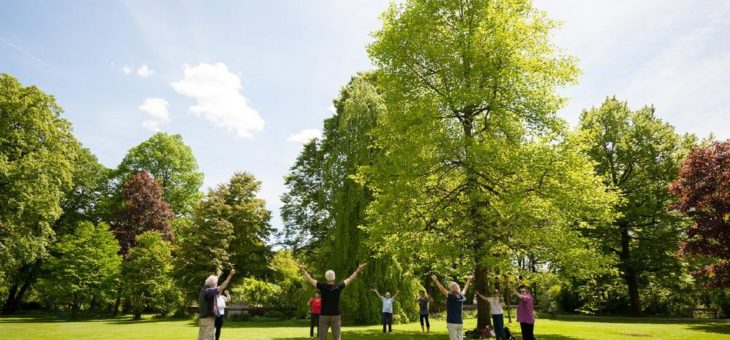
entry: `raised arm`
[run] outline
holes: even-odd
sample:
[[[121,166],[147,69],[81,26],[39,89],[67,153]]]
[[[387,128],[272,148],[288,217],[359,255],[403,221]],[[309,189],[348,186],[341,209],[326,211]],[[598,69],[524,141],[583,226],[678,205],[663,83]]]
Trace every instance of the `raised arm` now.
[[[230,282],[230,281],[235,273],[235,269],[232,268],[228,275],[226,279],[221,285],[217,287],[218,291],[219,294],[226,290],[227,287]]]
[[[224,294],[226,297],[226,302],[228,303],[232,302],[230,301],[232,300],[228,290],[226,290],[225,289]]]
[[[377,290],[378,289],[372,289],[372,290],[380,299],[384,299],[384,297],[380,294],[379,293]]]
[[[302,272],[306,280],[307,281],[315,287],[317,286],[317,281],[313,279],[302,264],[298,264],[299,268]]]
[[[397,292],[392,296],[392,299],[395,299],[398,295],[400,292],[400,290],[395,291]]]
[[[472,281],[474,276],[472,275],[470,275],[466,277],[467,280],[464,288],[462,292],[462,294],[466,294],[467,291]]]
[[[477,291],[475,289],[475,294],[484,301],[488,301],[488,298],[485,296],[481,294]]]
[[[344,281],[345,285],[349,285],[357,276],[364,268],[366,266],[366,262],[362,264],[358,265],[357,269],[346,279]]]
[[[433,275],[431,276],[432,280],[436,286],[442,293],[443,295],[448,297],[448,292],[438,280],[436,276],[437,275]]]

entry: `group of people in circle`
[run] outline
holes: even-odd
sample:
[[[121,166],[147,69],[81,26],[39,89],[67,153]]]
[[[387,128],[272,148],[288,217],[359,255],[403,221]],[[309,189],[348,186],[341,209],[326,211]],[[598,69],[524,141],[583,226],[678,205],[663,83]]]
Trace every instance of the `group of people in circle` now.
[[[311,277],[303,265],[299,266],[306,280],[317,289],[313,297],[309,301],[311,318],[310,327],[310,337],[314,337],[316,327],[319,340],[326,340],[327,334],[331,328],[334,340],[341,340],[340,293],[353,281],[367,264],[362,264],[346,279],[337,283],[334,271],[328,270],[325,274],[325,282],[319,282]],[[447,329],[450,340],[464,340],[463,313],[463,306],[466,301],[465,295],[473,279],[473,275],[467,276],[463,291],[457,282],[450,282],[447,290],[434,274],[431,278],[437,288],[446,297],[446,317]],[[519,300],[517,307],[517,320],[520,324],[523,340],[534,340],[534,315],[533,298],[527,287],[521,285],[515,294]],[[493,334],[496,339],[508,340],[508,335],[504,326],[502,294],[496,288],[491,296],[484,295],[475,291],[476,297],[489,303],[493,326]],[[393,311],[393,304],[400,291],[392,295],[387,291],[383,296],[375,289],[371,289],[382,302],[382,319],[383,333],[392,333]],[[424,334],[430,332],[429,305],[434,300],[421,289],[415,301],[418,305],[419,309],[421,329]]]

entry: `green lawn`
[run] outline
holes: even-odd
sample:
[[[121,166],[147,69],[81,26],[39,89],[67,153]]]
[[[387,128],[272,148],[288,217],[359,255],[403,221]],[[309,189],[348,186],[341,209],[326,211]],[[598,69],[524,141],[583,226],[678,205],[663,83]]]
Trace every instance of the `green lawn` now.
[[[32,316],[0,317],[0,338],[5,339],[195,339],[197,335],[196,323],[191,320],[154,319],[149,317],[141,321],[132,321],[128,318],[101,319],[72,322],[61,321],[48,317]],[[574,318],[562,317],[557,319],[538,319],[536,326],[536,335],[538,339],[635,339],[639,338],[668,339],[730,339],[730,322],[694,321],[679,321],[655,319],[602,318]],[[221,338],[254,340],[273,339],[301,340],[308,339],[308,322],[304,321],[250,322],[227,322],[224,327]],[[393,335],[384,336],[379,333],[380,328],[376,326],[360,326],[344,327],[343,339],[375,339],[379,338],[399,340],[423,338],[418,323],[395,325]],[[438,339],[446,339],[445,326],[444,321],[433,321],[434,332],[427,338]],[[514,323],[508,326],[518,334],[519,325]],[[475,320],[467,320],[467,327],[473,327]]]

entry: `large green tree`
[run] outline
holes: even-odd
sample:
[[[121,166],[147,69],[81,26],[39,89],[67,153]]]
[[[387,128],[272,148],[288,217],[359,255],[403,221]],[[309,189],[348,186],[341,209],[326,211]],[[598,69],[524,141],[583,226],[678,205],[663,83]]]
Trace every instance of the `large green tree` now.
[[[112,300],[118,284],[121,259],[119,253],[119,245],[109,227],[103,223],[96,226],[90,222],[80,222],[71,232],[62,236],[58,242],[54,244],[51,251],[52,256],[47,259],[44,265],[44,274],[39,284],[41,293],[45,303],[51,304],[70,305],[71,318],[75,318],[80,310],[85,306],[89,306],[94,301]]]
[[[73,163],[72,186],[66,189],[61,200],[62,215],[52,224],[56,239],[73,232],[76,227],[83,221],[91,221],[98,224],[103,220],[108,220],[109,214],[105,207],[110,190],[109,185],[109,178],[110,170],[101,164],[89,149],[84,148],[77,144]],[[19,270],[10,277],[10,285],[4,311],[11,312],[15,311],[41,272],[42,265],[44,257],[40,257],[21,266]]]
[[[402,257],[446,258],[450,261],[432,261],[435,270],[446,271],[461,266],[475,273],[475,289],[485,291],[490,277],[508,268],[510,261],[508,249],[519,246],[521,240],[574,234],[588,220],[608,217],[602,206],[610,197],[593,175],[590,163],[578,153],[580,144],[564,136],[564,122],[554,115],[565,101],[556,93],[557,87],[574,82],[578,73],[574,59],[558,53],[549,40],[554,23],[527,0],[495,1],[446,1],[426,0],[393,5],[383,14],[383,27],[377,32],[368,52],[378,69],[378,83],[383,92],[387,109],[376,130],[377,142],[389,156],[368,170],[375,189],[376,202],[372,205],[372,232],[381,235],[378,244],[395,247]],[[479,299],[477,327],[482,328],[489,322],[488,305]]]
[[[170,243],[164,240],[164,235],[156,231],[147,231],[137,236],[136,241],[137,246],[131,249],[129,256],[122,266],[122,278],[125,283],[123,287],[123,296],[130,303],[134,319],[141,319],[144,310],[154,310],[164,314],[171,310],[179,305],[179,293],[172,280],[173,261]]]
[[[62,214],[61,199],[72,183],[73,164],[77,143],[72,135],[70,123],[61,117],[62,110],[52,96],[46,94],[34,86],[24,87],[14,78],[5,74],[0,74],[0,194],[0,259],[0,282],[10,285],[9,300],[14,300],[19,283],[15,276],[21,267],[35,261],[46,254],[46,249],[53,236],[52,223]],[[6,301],[5,312],[12,312],[17,304],[13,301]]]
[[[336,110],[335,115],[325,120],[322,141],[312,141],[307,143],[285,181],[289,191],[284,195],[282,213],[285,223],[285,236],[305,258],[321,274],[327,269],[333,269],[341,275],[348,275],[359,262],[368,261],[368,267],[346,292],[347,297],[342,304],[343,310],[357,323],[377,322],[381,303],[369,289],[376,288],[383,292],[401,290],[405,300],[416,294],[417,282],[409,271],[405,271],[395,259],[387,254],[374,253],[368,244],[369,234],[361,229],[366,223],[366,210],[373,198],[373,191],[359,179],[360,167],[371,165],[377,157],[384,156],[375,143],[372,132],[385,109],[384,101],[373,84],[372,75],[363,74],[355,77],[342,90],[338,99],[334,102]],[[415,304],[406,304],[395,308],[397,318],[407,318],[415,315]]]
[[[251,276],[265,278],[270,271],[271,249],[266,243],[272,231],[269,223],[271,214],[265,206],[265,201],[257,196],[261,183],[252,174],[241,172],[233,175],[228,183],[221,184],[208,192],[205,198],[199,203],[194,212],[193,227],[190,236],[184,239],[178,251],[176,263],[176,275],[178,282],[186,293],[187,298],[194,299],[202,286],[206,276],[233,265],[244,276]]]
[[[620,199],[615,208],[621,215],[613,223],[602,225],[588,233],[601,241],[603,250],[617,258],[616,268],[621,274],[627,289],[631,313],[641,314],[640,288],[647,284],[648,275],[653,273],[665,277],[680,270],[676,256],[683,226],[679,216],[668,209],[674,200],[669,191],[669,185],[677,176],[680,162],[686,151],[683,140],[675,133],[674,128],[656,117],[653,107],[644,107],[635,111],[630,110],[627,103],[608,97],[601,106],[584,111],[581,115],[579,127],[586,137],[590,148],[585,151],[596,163],[596,172],[603,177],[606,185],[618,192]]]
[[[147,171],[163,186],[165,199],[175,214],[184,217],[190,215],[197,202],[202,196],[199,190],[203,182],[203,173],[199,170],[197,162],[190,147],[184,143],[182,137],[178,134],[172,135],[162,132],[158,132],[145,141],[129,150],[116,171],[120,182],[126,181],[130,177],[143,170]]]

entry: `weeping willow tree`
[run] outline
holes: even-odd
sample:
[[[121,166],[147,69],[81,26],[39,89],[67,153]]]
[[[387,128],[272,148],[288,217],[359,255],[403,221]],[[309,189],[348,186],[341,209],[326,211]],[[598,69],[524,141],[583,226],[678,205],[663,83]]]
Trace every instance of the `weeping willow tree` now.
[[[346,320],[358,323],[372,323],[380,320],[381,301],[369,290],[375,288],[382,292],[401,290],[401,296],[395,305],[396,320],[408,320],[415,316],[416,307],[411,298],[418,288],[418,282],[392,257],[385,253],[373,253],[367,245],[369,236],[362,228],[366,223],[366,211],[373,198],[372,190],[363,184],[358,175],[361,167],[371,165],[376,158],[384,156],[375,145],[371,133],[385,109],[383,101],[372,83],[372,76],[360,75],[353,78],[347,86],[342,89],[340,96],[335,102],[336,113],[324,122],[323,139],[311,141],[306,145],[286,179],[288,190],[283,199],[282,216],[285,222],[285,238],[313,269],[314,274],[321,276],[328,269],[334,269],[340,279],[351,273],[360,262],[368,262],[368,267],[352,285],[345,290],[342,302],[343,314]]]

